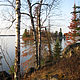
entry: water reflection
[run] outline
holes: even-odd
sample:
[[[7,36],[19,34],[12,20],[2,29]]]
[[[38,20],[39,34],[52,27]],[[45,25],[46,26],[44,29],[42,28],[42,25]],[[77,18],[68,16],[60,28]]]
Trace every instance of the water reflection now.
[[[4,54],[6,58],[6,59],[10,66],[14,64],[15,50],[15,36],[0,36],[0,44],[3,50],[4,50]],[[28,41],[24,43],[24,45],[23,47],[23,44],[22,44],[21,45],[21,54],[22,56],[22,51],[26,50],[25,49],[29,50],[29,48],[31,48],[36,47],[32,44],[34,44],[32,40],[31,42],[29,41]],[[0,61],[2,61],[2,65],[1,67],[0,65],[0,71],[2,71],[2,67],[1,69],[2,66],[3,68],[3,70],[8,72],[9,70],[8,65],[6,63],[4,58],[3,57]],[[27,60],[32,56],[30,55],[29,55],[25,57],[21,57],[21,63],[26,61]],[[60,42],[62,46],[63,50],[66,46],[64,45],[65,41],[63,38]],[[30,53],[34,52],[36,50],[34,49],[30,50],[31,52]],[[1,53],[0,56],[3,56]],[[23,43],[22,39],[21,42],[21,44],[22,42]],[[30,46],[29,47],[29,45],[30,45]],[[33,50],[34,50],[34,51],[33,52]]]
[[[15,45],[14,47],[15,42],[15,38],[12,36],[8,37],[10,36],[1,36],[0,39],[0,44],[2,49],[7,61],[9,64],[10,65],[12,65],[14,63],[14,59],[15,53],[14,55],[15,51]],[[2,63],[2,66],[4,71],[8,71],[9,69],[7,64],[6,63],[4,58],[1,59]],[[2,52],[0,56],[3,56]],[[2,71],[1,67],[0,70],[1,71]]]

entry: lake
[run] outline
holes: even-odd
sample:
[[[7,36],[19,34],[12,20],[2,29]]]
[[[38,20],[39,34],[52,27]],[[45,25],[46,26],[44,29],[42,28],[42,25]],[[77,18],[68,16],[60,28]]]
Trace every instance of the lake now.
[[[15,52],[15,36],[0,36],[0,45],[2,48],[7,61],[8,62],[10,66],[14,64]],[[0,64],[0,71],[2,71],[3,70],[8,72],[9,70],[8,66],[5,61],[4,56],[0,61],[2,64],[1,66]],[[27,55],[29,56],[22,58],[21,56],[21,63],[24,62],[24,61],[29,59],[30,55]],[[62,44],[61,42],[62,48],[63,49],[67,46],[64,45],[65,41],[66,40],[62,39]],[[21,46],[21,53],[22,55],[22,51],[26,49],[28,47],[24,48],[26,47],[22,48]],[[1,56],[3,56],[2,52],[0,55]],[[21,38],[21,44],[23,42]],[[22,47],[22,44],[21,45]],[[22,69],[21,68],[21,70],[22,70]]]

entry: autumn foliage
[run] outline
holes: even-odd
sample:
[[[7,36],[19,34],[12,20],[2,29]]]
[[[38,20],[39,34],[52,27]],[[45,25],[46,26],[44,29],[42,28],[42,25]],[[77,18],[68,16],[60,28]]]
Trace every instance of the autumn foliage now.
[[[72,43],[74,43],[80,40],[79,37],[80,31],[79,33],[80,27],[80,19],[78,18],[78,14],[76,10],[77,8],[75,4],[74,5],[74,11],[72,13],[72,17],[71,21],[70,26],[67,27],[71,30],[71,31],[67,33],[65,33],[66,38],[68,46],[69,45]],[[80,14],[80,13],[79,12],[79,14]]]

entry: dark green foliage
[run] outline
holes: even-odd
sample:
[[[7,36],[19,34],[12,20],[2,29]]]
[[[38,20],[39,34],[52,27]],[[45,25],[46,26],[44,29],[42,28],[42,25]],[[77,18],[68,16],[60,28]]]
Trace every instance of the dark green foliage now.
[[[61,46],[59,40],[59,38],[57,38],[54,48],[54,52],[52,53],[54,53],[54,57],[55,59],[59,59],[60,57],[61,50]]]
[[[80,30],[80,27],[77,27],[76,30]]]
[[[57,37],[58,33],[58,31],[55,31],[55,37]]]
[[[80,33],[75,34],[78,36],[80,36]]]
[[[22,36],[24,38],[28,37],[27,36],[27,30],[26,28]]]
[[[62,32],[59,32],[59,37],[62,37]]]
[[[62,35],[62,29],[60,28],[59,36],[61,39]]]
[[[23,40],[28,38],[30,40],[29,38],[33,38],[33,30],[31,29],[29,30],[25,29],[23,35],[22,36]]]

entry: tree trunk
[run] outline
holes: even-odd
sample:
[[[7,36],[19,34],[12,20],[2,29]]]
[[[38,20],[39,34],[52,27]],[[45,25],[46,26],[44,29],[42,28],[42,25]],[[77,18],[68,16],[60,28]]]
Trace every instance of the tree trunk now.
[[[46,34],[48,35],[46,35],[48,43],[49,55],[51,56],[52,55],[51,44],[51,39],[50,32],[47,32],[47,29],[45,27]]]
[[[38,11],[38,17],[37,15],[38,19],[37,17],[38,23],[37,22],[38,25],[38,64],[40,69],[41,65],[41,30],[40,17],[40,13]]]
[[[40,0],[40,4],[38,5],[37,12],[37,21],[38,33],[38,66],[40,69],[41,65],[41,23],[40,19],[41,15],[41,8],[43,0]]]
[[[36,31],[34,25],[34,21],[32,13],[32,9],[31,5],[30,0],[27,0],[29,7],[30,18],[31,20],[31,24],[33,28],[34,36],[34,43],[36,46],[36,54],[35,52],[37,66],[38,66],[38,51],[37,40]]]
[[[20,7],[21,3],[20,5],[20,0],[16,0],[16,35],[15,48],[15,62],[14,66],[15,70],[14,75],[14,80],[20,80],[20,22],[21,16],[20,11]]]
[[[39,31],[38,29],[39,33],[39,35],[38,33],[39,37],[39,69],[41,66],[41,18],[40,20],[41,14],[41,8],[43,0],[40,0],[39,9],[38,17],[40,18],[38,18],[39,22]]]

